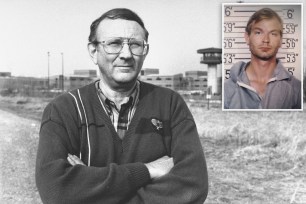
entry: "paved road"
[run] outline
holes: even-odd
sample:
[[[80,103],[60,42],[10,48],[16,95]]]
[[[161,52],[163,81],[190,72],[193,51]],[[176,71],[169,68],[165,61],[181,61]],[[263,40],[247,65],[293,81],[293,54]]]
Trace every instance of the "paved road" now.
[[[19,117],[11,113],[0,110],[0,136],[1,140],[0,145],[0,163],[1,167],[0,176],[0,203],[6,204],[27,203],[35,204],[36,203],[41,203],[35,184],[34,172],[35,170],[35,162],[38,139],[39,122]]]

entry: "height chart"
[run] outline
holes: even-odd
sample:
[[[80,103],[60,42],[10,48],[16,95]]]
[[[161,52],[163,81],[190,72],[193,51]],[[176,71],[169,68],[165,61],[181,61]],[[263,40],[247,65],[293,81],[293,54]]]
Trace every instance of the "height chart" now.
[[[224,77],[225,79],[229,78],[230,70],[231,66],[236,62],[241,61],[250,61],[251,55],[248,46],[245,41],[244,35],[247,22],[250,16],[259,9],[266,7],[270,8],[277,12],[279,16],[283,19],[283,32],[282,45],[278,52],[277,57],[283,64],[290,73],[300,80],[302,79],[302,61],[303,57],[302,48],[302,4],[245,4],[223,4],[223,33],[222,31],[223,39],[223,65]]]

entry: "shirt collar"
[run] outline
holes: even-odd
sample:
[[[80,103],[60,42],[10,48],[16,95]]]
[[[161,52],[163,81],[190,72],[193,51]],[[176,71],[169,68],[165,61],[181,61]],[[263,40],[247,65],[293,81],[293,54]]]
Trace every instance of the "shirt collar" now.
[[[273,74],[270,80],[270,81],[281,80],[287,79],[291,77],[291,74],[285,69],[283,65],[279,59],[277,59],[277,64]],[[240,78],[241,81],[249,85],[250,83],[246,73],[246,69],[250,62],[247,63],[243,65],[245,66],[242,69],[242,71],[239,78]]]
[[[96,81],[95,85],[98,95],[103,103],[106,107],[108,110],[106,111],[111,111],[110,108],[112,107],[109,106],[112,106],[114,108],[116,108],[116,106],[114,102],[108,98],[107,98],[103,92],[100,88],[100,84],[99,86],[100,80],[99,80],[97,81]],[[138,80],[137,80],[134,88],[129,97],[129,98],[125,104],[129,104],[129,106],[134,106],[134,104],[138,101],[139,97],[140,84]]]

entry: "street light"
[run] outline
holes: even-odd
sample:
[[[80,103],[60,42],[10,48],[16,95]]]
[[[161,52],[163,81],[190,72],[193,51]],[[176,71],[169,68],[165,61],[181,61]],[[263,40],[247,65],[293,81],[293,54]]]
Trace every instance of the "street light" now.
[[[64,54],[65,53],[61,52],[62,58],[62,92],[64,92]]]
[[[49,51],[47,52],[48,58],[48,81],[47,79],[48,92],[50,89],[50,52]]]

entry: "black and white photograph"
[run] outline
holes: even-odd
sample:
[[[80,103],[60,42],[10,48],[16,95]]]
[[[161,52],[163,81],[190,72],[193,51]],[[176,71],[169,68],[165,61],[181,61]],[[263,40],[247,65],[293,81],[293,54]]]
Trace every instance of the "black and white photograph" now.
[[[305,64],[305,1],[273,0],[268,2],[261,0],[111,0],[0,0],[0,166],[0,204],[80,203],[135,204],[247,204],[306,204],[306,165]],[[237,86],[234,81],[227,83],[233,76],[231,70],[233,65],[243,63],[243,78],[253,79],[248,86],[263,102],[265,94],[274,92],[265,85],[272,81],[255,80],[255,63],[269,67],[269,77],[274,69],[281,70],[293,86],[276,85],[280,94],[271,96],[271,100],[256,104],[245,96],[242,103],[231,88]],[[263,11],[270,17],[257,20]],[[265,46],[258,46],[260,40]],[[272,79],[279,80],[278,75]]]

